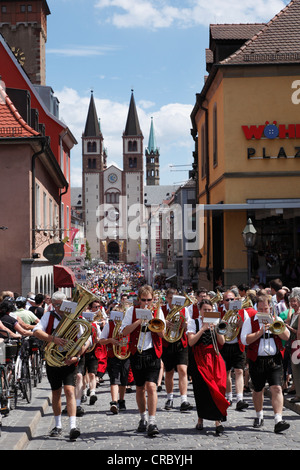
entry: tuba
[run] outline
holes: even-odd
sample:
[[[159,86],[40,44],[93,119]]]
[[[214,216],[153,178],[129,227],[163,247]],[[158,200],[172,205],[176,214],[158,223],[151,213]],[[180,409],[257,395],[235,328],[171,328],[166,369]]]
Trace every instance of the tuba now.
[[[114,319],[115,325],[113,332],[112,337],[113,338],[119,341],[119,345],[113,345],[113,351],[115,356],[119,359],[123,360],[127,359],[130,355],[129,346],[129,337],[127,336],[122,335],[120,332],[121,325],[123,320],[126,309],[126,304],[123,305],[123,310],[117,310],[115,311],[119,311],[120,315],[115,317]]]
[[[228,310],[225,314],[222,319],[222,321],[227,322],[228,326],[228,330],[226,334],[225,335],[225,342],[229,342],[233,340],[237,337],[239,333],[241,328],[239,325],[241,318],[241,317],[236,309],[232,309],[234,310]],[[241,307],[243,309],[247,309],[245,308],[253,307],[252,301],[248,297],[242,302]]]
[[[69,341],[65,346],[56,345],[53,341],[47,344],[44,351],[45,359],[48,365],[54,367],[61,367],[65,365],[65,361],[71,357],[76,356],[91,334],[92,328],[90,322],[78,318],[88,304],[98,298],[98,297],[80,285],[78,284],[72,299],[77,305],[74,310],[68,309],[63,311],[63,317],[52,335]],[[80,326],[83,331],[81,336],[79,338]]]
[[[183,305],[174,305],[168,313],[166,317],[166,321],[168,321],[173,325],[170,327],[166,326],[166,330],[164,334],[164,338],[168,343],[173,343],[181,339],[184,331],[184,327],[185,317],[180,311],[184,308],[194,303],[192,299],[185,293],[184,294],[186,299]]]
[[[219,291],[218,289],[216,295],[211,298],[210,300],[212,304],[218,303],[219,302],[223,300],[223,296],[222,295]]]

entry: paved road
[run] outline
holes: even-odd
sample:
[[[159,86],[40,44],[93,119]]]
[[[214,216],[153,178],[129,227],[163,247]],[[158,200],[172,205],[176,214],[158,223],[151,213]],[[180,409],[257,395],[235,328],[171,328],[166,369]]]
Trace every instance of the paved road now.
[[[273,433],[274,423],[270,399],[266,395],[265,402],[265,427],[257,430],[252,427],[254,412],[251,395],[244,395],[250,406],[246,411],[241,412],[235,411],[235,401],[229,409],[224,435],[216,437],[214,433],[214,422],[204,421],[204,431],[200,432],[194,428],[197,421],[196,409],[181,414],[179,410],[180,402],[177,378],[175,374],[175,409],[167,412],[163,409],[166,398],[165,390],[158,393],[157,423],[161,433],[154,438],[135,432],[140,417],[137,412],[134,393],[126,394],[126,411],[117,415],[112,415],[109,410],[110,394],[108,375],[104,375],[104,382],[97,390],[97,402],[92,406],[84,404],[85,415],[77,420],[82,433],[75,443],[70,441],[68,435],[68,418],[63,416],[63,435],[57,439],[48,437],[49,430],[54,426],[48,383],[46,377],[34,391],[34,399],[31,404],[22,404],[17,410],[13,410],[8,417],[3,420],[2,435],[0,439],[0,450],[4,449],[47,450],[106,450],[106,459],[116,459],[119,451],[127,451],[129,456],[137,455],[137,451],[149,450],[151,454],[160,452],[172,455],[177,451],[181,459],[186,459],[193,451],[202,450],[300,450],[300,405],[289,405],[287,398],[283,417],[291,424],[290,429],[280,434]],[[188,393],[189,401],[194,405],[192,386],[189,385]],[[175,464],[180,465],[179,459]]]

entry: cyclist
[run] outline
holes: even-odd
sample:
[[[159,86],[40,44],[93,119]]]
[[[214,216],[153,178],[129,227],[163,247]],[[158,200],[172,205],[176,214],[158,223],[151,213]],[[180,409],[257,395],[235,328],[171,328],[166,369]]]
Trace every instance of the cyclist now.
[[[25,297],[20,296],[16,298],[15,303],[17,308],[13,315],[13,316],[17,316],[17,317],[22,319],[25,324],[29,325],[32,327],[29,329],[33,329],[36,324],[38,323],[39,319],[32,311],[25,309],[27,301]]]
[[[3,300],[0,304],[0,319],[4,326],[8,328],[11,332],[15,333],[16,332],[23,336],[32,336],[32,332],[27,330],[21,326],[19,321],[11,315],[10,314],[10,313],[15,311],[15,308],[14,301],[8,298],[8,299]],[[0,332],[0,337],[4,338],[3,337]]]

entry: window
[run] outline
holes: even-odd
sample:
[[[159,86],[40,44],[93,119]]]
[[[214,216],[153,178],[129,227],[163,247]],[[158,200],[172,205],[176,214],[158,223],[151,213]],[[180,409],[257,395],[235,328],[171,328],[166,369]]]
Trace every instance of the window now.
[[[43,228],[47,228],[47,196],[46,192],[43,192]]]
[[[35,210],[36,208],[35,212],[36,222],[35,220],[36,228],[38,225],[39,227],[41,223],[40,212],[40,188],[38,184],[36,184],[36,188],[35,195],[36,199],[35,203],[36,205]]]
[[[203,179],[206,175],[206,127],[204,123],[201,128],[201,175]]]
[[[92,142],[88,142],[87,145],[87,152],[90,153],[95,153],[97,150],[96,146],[96,142],[94,141]]]
[[[213,110],[213,165],[216,166],[218,165],[218,139],[217,130],[218,132],[217,125],[217,105],[215,102]]]
[[[1,12],[4,13],[8,12],[7,11],[7,7],[6,6],[2,6],[1,8]]]

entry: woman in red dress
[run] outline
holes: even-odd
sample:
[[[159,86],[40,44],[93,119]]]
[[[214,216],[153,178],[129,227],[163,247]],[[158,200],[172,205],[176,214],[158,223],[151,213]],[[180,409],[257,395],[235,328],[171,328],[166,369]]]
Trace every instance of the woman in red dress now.
[[[209,316],[209,312],[213,312],[213,307],[211,301],[204,299],[200,305],[200,315],[198,319],[189,319],[187,331],[189,344],[192,349],[191,362],[189,365],[191,373],[198,418],[198,422],[196,426],[196,430],[203,430],[203,419],[215,421],[216,431],[216,435],[222,434],[224,430],[221,422],[226,420],[227,413],[227,409],[230,404],[225,398],[226,384],[226,370],[225,363],[218,349],[225,343],[225,337],[213,331],[215,326],[211,328],[210,324],[203,321],[205,315]],[[214,335],[218,346],[214,345],[212,334]]]

